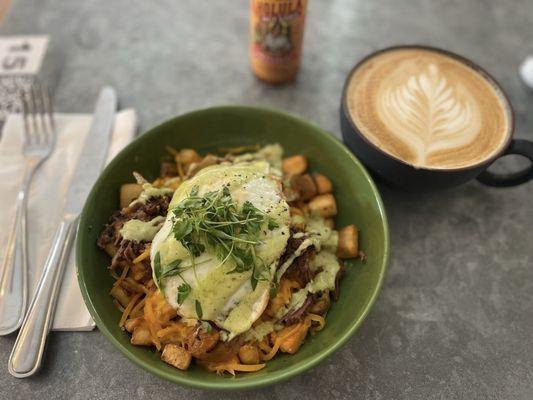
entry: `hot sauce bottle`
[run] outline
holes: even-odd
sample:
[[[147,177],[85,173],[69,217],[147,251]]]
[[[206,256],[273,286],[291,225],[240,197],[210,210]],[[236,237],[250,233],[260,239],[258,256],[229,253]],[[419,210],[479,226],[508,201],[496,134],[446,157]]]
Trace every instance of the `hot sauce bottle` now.
[[[269,83],[278,84],[294,80],[298,72],[301,58],[307,0],[251,0],[251,38],[250,51],[252,70],[257,77]]]

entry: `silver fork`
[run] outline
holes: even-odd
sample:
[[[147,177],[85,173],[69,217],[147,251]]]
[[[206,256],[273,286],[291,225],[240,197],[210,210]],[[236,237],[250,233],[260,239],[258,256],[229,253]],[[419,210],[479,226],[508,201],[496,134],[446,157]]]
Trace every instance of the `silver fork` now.
[[[0,284],[0,335],[6,335],[15,331],[20,327],[26,311],[28,294],[27,220],[26,222],[27,197],[32,178],[35,172],[51,154],[56,142],[56,134],[52,106],[48,89],[36,81],[29,90],[22,91],[21,97],[24,125],[23,150],[24,160],[24,176],[17,198],[15,220],[11,228],[4,260],[2,266]]]

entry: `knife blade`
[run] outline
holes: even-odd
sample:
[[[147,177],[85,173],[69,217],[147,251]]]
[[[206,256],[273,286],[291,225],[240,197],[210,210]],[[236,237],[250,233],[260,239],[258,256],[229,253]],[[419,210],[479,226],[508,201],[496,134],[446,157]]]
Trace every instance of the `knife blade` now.
[[[103,87],[100,93],[95,108],[93,121],[83,147],[82,152],[68,190],[64,210],[64,215],[79,214],[84,204],[89,192],[101,171],[107,157],[109,143],[117,106],[117,98],[115,90],[110,87]]]
[[[117,97],[114,89],[110,87],[104,87],[100,92],[95,108],[93,121],[83,147],[67,193],[62,219],[57,229],[34,296],[23,322],[8,362],[8,369],[10,374],[18,378],[25,378],[33,375],[40,369],[47,337],[53,318],[61,281],[78,224],[78,217],[89,192],[97,178],[106,159],[117,105]]]

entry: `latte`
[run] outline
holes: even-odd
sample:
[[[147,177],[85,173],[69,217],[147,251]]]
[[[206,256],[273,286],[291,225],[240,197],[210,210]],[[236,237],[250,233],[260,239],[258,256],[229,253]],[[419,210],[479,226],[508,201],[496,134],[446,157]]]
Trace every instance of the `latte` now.
[[[347,85],[345,94],[348,114],[362,135],[383,151],[415,167],[434,169],[451,169],[472,166],[487,160],[502,150],[511,134],[512,126],[510,109],[502,93],[484,74],[457,58],[435,50],[408,47],[388,50],[371,57],[358,66]]]

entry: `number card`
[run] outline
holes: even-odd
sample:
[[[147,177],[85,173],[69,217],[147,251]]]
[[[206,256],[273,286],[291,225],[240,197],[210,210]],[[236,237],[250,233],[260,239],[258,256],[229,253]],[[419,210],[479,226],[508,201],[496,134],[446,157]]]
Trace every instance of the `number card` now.
[[[39,36],[8,36],[0,37],[0,75],[33,75],[37,74],[41,66],[48,45],[49,37],[41,35]]]

